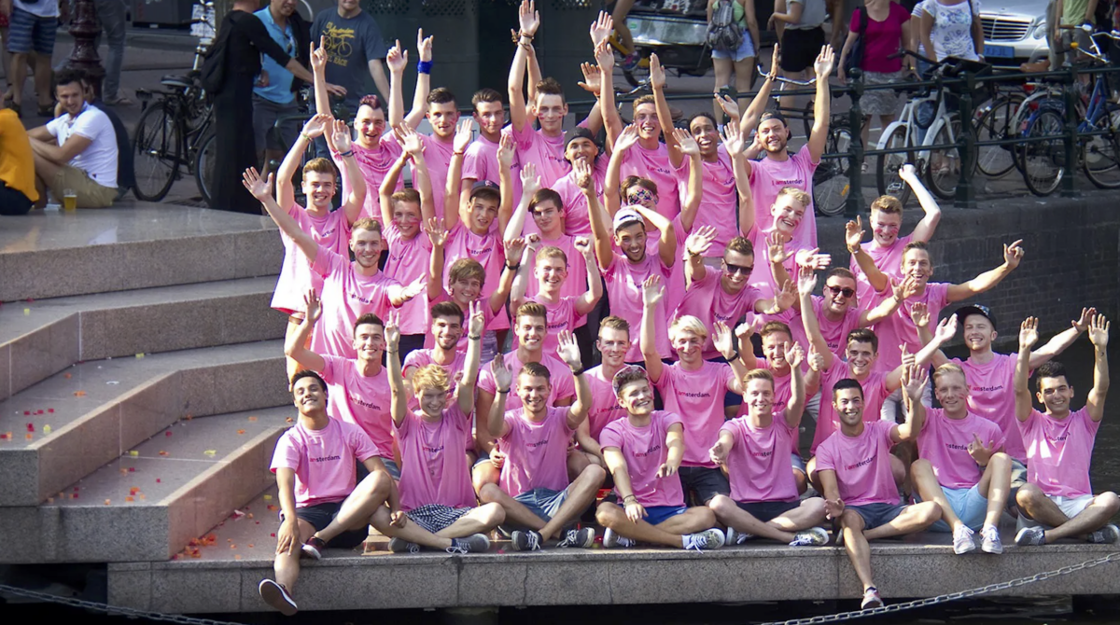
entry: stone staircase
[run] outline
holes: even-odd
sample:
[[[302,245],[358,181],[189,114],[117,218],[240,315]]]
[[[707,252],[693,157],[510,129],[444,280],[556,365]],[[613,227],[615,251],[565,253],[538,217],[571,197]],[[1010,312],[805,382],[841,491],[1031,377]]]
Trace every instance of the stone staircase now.
[[[134,207],[76,213],[42,212],[0,222],[0,376],[0,542],[0,563],[165,561],[275,483],[267,468],[275,441],[293,415],[285,385],[282,341],[286,319],[268,307],[283,251],[275,227],[265,218],[138,202]]]

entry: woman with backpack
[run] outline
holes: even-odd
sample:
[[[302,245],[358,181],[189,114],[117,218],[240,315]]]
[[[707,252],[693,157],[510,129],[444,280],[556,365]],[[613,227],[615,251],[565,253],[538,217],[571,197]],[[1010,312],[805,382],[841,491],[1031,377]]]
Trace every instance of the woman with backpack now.
[[[840,80],[846,80],[848,71],[858,67],[862,72],[864,85],[898,84],[904,81],[905,73],[914,71],[915,60],[909,56],[899,57],[897,53],[903,48],[913,52],[910,12],[901,5],[890,0],[867,0],[864,7],[855,9],[850,20],[849,32],[842,51],[838,72]],[[898,91],[887,89],[867,90],[860,99],[860,106],[865,117],[861,133],[864,145],[867,145],[871,116],[878,115],[882,129],[890,124],[900,111],[903,102]]]
[[[919,28],[922,45],[928,55],[933,59],[939,61],[952,57],[972,61],[980,61],[983,52],[984,38],[979,12],[978,3],[973,0],[929,0],[924,2]]]
[[[753,0],[709,0],[707,10],[709,42],[738,41],[738,45],[733,47],[719,43],[712,43],[712,57],[715,74],[715,93],[719,95],[729,93],[732,71],[735,75],[735,90],[739,98],[739,111],[745,111],[749,103],[748,92],[751,86],[758,48],[759,32]],[[716,119],[723,119],[723,111],[717,98],[712,102]],[[734,37],[737,32],[741,38]]]

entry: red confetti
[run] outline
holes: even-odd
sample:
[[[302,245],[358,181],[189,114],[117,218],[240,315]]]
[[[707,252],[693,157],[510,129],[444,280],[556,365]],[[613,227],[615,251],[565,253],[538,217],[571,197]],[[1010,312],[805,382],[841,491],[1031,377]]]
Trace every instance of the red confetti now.
[[[160,456],[169,456],[169,453],[161,450],[159,453]]]
[[[250,543],[246,546],[249,548],[254,548],[254,544],[252,543]]]
[[[128,470],[130,472],[135,472],[135,467],[129,467]]]
[[[66,379],[70,379],[72,378],[72,374],[68,372],[64,374],[64,378]]]
[[[134,486],[129,489],[129,494],[131,495],[135,495],[140,492],[140,488],[135,486]]]
[[[87,394],[85,390],[74,391],[74,396],[79,397],[83,397]]]
[[[156,483],[161,483],[161,479],[160,478],[156,478]]]
[[[199,551],[196,550],[191,552],[191,554],[190,554],[192,558],[201,558],[201,555]]]
[[[30,432],[26,434],[25,437],[28,440],[32,440],[33,438],[32,432],[31,434]]]
[[[28,416],[32,413],[29,411],[24,411],[24,416]]]
[[[255,524],[258,525],[261,523],[258,521],[256,521]]]
[[[272,537],[276,537],[276,534],[275,533],[271,533],[270,536]]]
[[[47,412],[52,414],[54,413],[54,409],[53,408],[49,408],[48,410],[47,408]]]
[[[7,433],[0,433],[0,440],[5,440],[9,439],[9,434]]]
[[[36,414],[39,415],[44,414],[44,410],[40,409],[36,411]]]
[[[169,430],[170,431],[166,431],[165,434],[166,437],[170,437],[172,436],[172,432]]]
[[[173,560],[177,560],[180,558],[180,554],[174,554],[171,559]]]
[[[256,416],[250,416],[249,418],[248,416],[248,421],[252,422],[256,422],[258,419],[258,417]]]
[[[27,423],[26,427],[28,432],[33,432],[35,431],[34,424],[32,423]]]
[[[134,502],[134,497],[132,496],[126,496],[126,502]]]
[[[277,509],[276,506],[272,505],[268,505],[267,508],[270,511],[274,511]]]
[[[242,435],[246,433],[247,432],[243,429],[239,429],[237,432],[237,434]]]
[[[79,497],[78,493],[74,492],[76,493],[71,494],[71,499],[75,499],[79,498]]]

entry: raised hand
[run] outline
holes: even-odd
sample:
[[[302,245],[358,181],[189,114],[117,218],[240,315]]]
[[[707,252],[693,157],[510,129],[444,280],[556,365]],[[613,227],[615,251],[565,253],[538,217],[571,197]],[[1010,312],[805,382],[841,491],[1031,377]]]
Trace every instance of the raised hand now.
[[[986,464],[995,450],[984,445],[984,444],[974,432],[973,439],[967,446],[967,450],[971,457],[977,462]]]
[[[1029,349],[1035,345],[1039,339],[1038,326],[1038,319],[1032,316],[1027,318],[1021,323],[1019,335],[1019,343],[1020,349]]]
[[[494,358],[491,364],[491,372],[494,377],[497,391],[506,391],[510,389],[512,384],[513,374],[510,368],[506,365],[503,354],[498,353]]]
[[[540,25],[540,18],[539,13],[535,7],[535,1],[531,0],[523,0],[519,8],[519,18],[520,34],[530,37],[533,37],[537,31]]]
[[[927,305],[922,302],[916,302],[911,306],[910,316],[915,325],[920,328],[927,327],[930,321],[930,314]]]
[[[403,288],[401,292],[402,297],[406,300],[409,300],[426,291],[428,283],[428,276],[424,275],[419,277],[411,283]]]
[[[400,124],[394,128],[394,132],[404,151],[413,157],[418,156],[423,152],[424,146],[420,136],[416,131],[407,124]]]
[[[1011,269],[1015,269],[1020,263],[1025,252],[1021,246],[1022,240],[1017,240],[1009,246],[1005,244],[1003,250],[1004,261]]]
[[[639,136],[637,126],[631,123],[625,127],[615,140],[614,147],[615,151],[620,152],[624,152],[628,150],[638,142]]]
[[[804,360],[805,356],[804,350],[799,343],[795,342],[790,343],[788,342],[784,344],[784,358],[791,368],[800,366]]]
[[[403,75],[407,65],[408,58],[408,54],[407,50],[401,48],[399,40],[396,40],[395,45],[390,48],[386,56],[386,63],[391,73],[398,75]]]
[[[703,256],[710,248],[718,233],[714,227],[708,226],[704,226],[697,229],[686,238],[685,245],[687,253],[692,256]]]
[[[736,100],[727,95],[716,92],[714,94],[714,98],[726,115],[734,119],[738,119],[740,116],[739,108]],[[727,126],[732,126],[732,124],[728,124]],[[737,128],[739,126],[733,125]]]
[[[656,53],[650,55],[650,65],[649,69],[650,73],[650,85],[655,90],[664,88],[666,84],[666,75],[662,66]]]
[[[1090,342],[1099,350],[1104,350],[1108,343],[1110,323],[1103,314],[1096,314],[1093,319],[1088,330]]]
[[[738,125],[729,123],[724,125],[723,131],[721,137],[722,142],[728,154],[732,156],[742,153],[746,146],[746,143]],[[733,116],[728,110],[728,105],[720,98],[720,103],[725,112],[734,117],[738,116],[737,104],[736,103]],[[733,100],[726,98],[730,101],[734,104]]]
[[[891,280],[892,294],[893,298],[900,302],[916,296],[921,285],[916,279],[908,275],[899,284]]]
[[[387,348],[391,351],[398,347],[401,335],[399,325],[400,312],[392,309],[386,317],[384,323],[384,332]]]
[[[597,47],[606,42],[614,28],[612,15],[604,11],[600,11],[596,21],[591,24],[589,33],[594,47]]]
[[[523,255],[526,245],[526,241],[524,237],[515,237],[517,238],[505,240],[504,245],[507,259],[517,259],[520,261]]]
[[[756,318],[750,322],[744,322],[735,327],[735,336],[741,341],[747,340],[756,330],[757,318]]]
[[[817,279],[814,269],[807,267],[799,267],[798,274],[797,291],[800,296],[806,296],[811,295],[817,283]]]
[[[472,301],[469,306],[468,331],[468,337],[473,336],[480,337],[485,328],[485,316],[483,311],[482,304],[478,301]]]
[[[785,243],[781,235],[776,230],[767,235],[767,258],[771,263],[784,264],[789,258],[793,256],[793,252],[785,252]]]
[[[1079,319],[1071,321],[1071,326],[1080,333],[1084,332],[1088,329],[1093,317],[1098,313],[1094,306],[1089,308],[1083,308]]]
[[[334,121],[331,115],[323,113],[319,113],[310,118],[305,124],[301,133],[310,138],[315,138],[321,136],[332,122]]]
[[[835,54],[831,45],[826,44],[822,48],[820,53],[814,63],[814,69],[818,79],[827,79],[827,78],[835,66]]]
[[[322,313],[322,307],[320,298],[314,289],[309,289],[304,297],[306,316],[313,326],[321,317]]]
[[[951,340],[956,333],[958,325],[957,316],[953,315],[939,322],[933,336],[943,343]]]
[[[715,463],[719,465],[726,465],[726,463],[730,450],[722,441],[718,441],[709,449],[709,458]]]
[[[733,334],[730,328],[726,324],[721,321],[716,321],[713,327],[713,343],[715,347],[723,356],[729,360],[733,357],[735,350],[733,343]]]
[[[595,47],[594,52],[595,58],[600,70],[604,72],[612,72],[615,64],[614,53],[608,42],[605,41]]]
[[[685,157],[700,157],[700,148],[694,137],[688,131],[678,128],[674,128],[672,132],[673,136],[677,142],[677,148]]]
[[[768,80],[773,80],[777,78],[780,64],[780,53],[779,44],[775,43],[772,52],[772,58],[767,77]]]
[[[569,366],[572,370],[578,370],[582,369],[582,363],[580,351],[578,344],[573,334],[567,330],[563,330],[557,334],[558,343],[556,355]]]
[[[899,176],[902,180],[912,184],[914,182],[918,180],[917,169],[912,163],[906,163],[898,171]]]
[[[824,355],[817,350],[814,343],[813,345],[811,342],[809,354],[807,360],[810,369],[819,373],[825,370],[825,360]]]
[[[585,62],[580,65],[581,72],[585,80],[577,83],[579,87],[596,96],[600,95],[601,87],[601,71],[600,66]]]
[[[593,253],[593,249],[588,238],[583,236],[574,238],[573,243],[573,248],[584,257],[585,261],[589,263],[594,261]],[[537,235],[537,240],[539,243],[539,235]]]
[[[423,228],[434,248],[442,248],[446,243],[449,236],[449,232],[446,228],[442,219],[435,217],[431,217],[423,224]]]
[[[797,288],[792,280],[786,280],[783,284],[781,289],[775,293],[775,301],[778,307],[782,310],[786,310],[792,306],[798,300]]]
[[[352,138],[350,129],[344,120],[334,120],[331,130],[332,131],[328,138],[331,149],[337,152],[342,153],[350,151],[352,146]]]
[[[506,167],[511,167],[516,151],[516,146],[514,140],[510,134],[502,133],[499,142],[497,153],[498,162]]]
[[[660,276],[655,274],[648,277],[643,283],[643,288],[642,292],[643,298],[643,303],[648,307],[654,307],[662,300],[664,293],[664,287]]]
[[[845,228],[845,242],[849,251],[852,252],[860,247],[863,239],[863,231],[861,218],[857,216],[856,220],[847,222]]]
[[[539,233],[531,233],[526,236],[526,247],[534,256],[539,251],[541,240]]]
[[[903,343],[900,348],[901,364],[902,366],[907,367],[916,363],[916,355],[910,353],[907,344]]]
[[[326,46],[326,38],[322,37],[317,47],[315,40],[310,42],[310,60],[313,72],[318,73],[322,73],[325,69],[328,58],[325,48]]]
[[[535,164],[531,162],[527,162],[523,164],[520,172],[520,176],[522,183],[523,195],[527,197],[532,197],[541,187],[540,177],[537,174],[537,169]]]
[[[831,255],[819,253],[819,248],[815,248],[811,250],[799,250],[796,254],[796,264],[800,267],[808,267],[821,270],[826,269],[831,263]]]
[[[927,367],[914,364],[903,367],[902,376],[902,385],[908,397],[914,402],[919,402],[924,389],[929,380]]]
[[[575,161],[572,165],[572,169],[575,174],[577,186],[581,189],[585,191],[594,189],[594,185],[593,172],[591,164],[581,159]]]
[[[460,121],[453,142],[453,150],[457,153],[461,153],[466,151],[473,139],[472,119],[468,117]]]
[[[429,36],[425,38],[423,33],[423,29],[419,28],[417,34],[417,48],[419,55],[419,61],[426,62],[430,62],[432,58],[433,37]]]
[[[256,199],[262,202],[266,201],[270,196],[270,191],[274,181],[274,173],[269,173],[267,179],[262,179],[256,169],[250,166],[243,174],[243,185]]]

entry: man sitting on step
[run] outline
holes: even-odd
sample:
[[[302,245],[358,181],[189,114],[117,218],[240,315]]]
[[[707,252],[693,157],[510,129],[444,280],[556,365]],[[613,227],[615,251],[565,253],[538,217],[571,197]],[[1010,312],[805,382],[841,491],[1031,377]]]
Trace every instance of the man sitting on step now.
[[[330,418],[327,413],[328,395],[327,385],[319,375],[310,371],[300,371],[294,375],[291,383],[293,399],[299,415],[296,425],[285,432],[278,440],[271,465],[277,481],[281,524],[276,533],[275,581],[266,578],[260,582],[258,590],[263,600],[286,616],[294,615],[299,610],[293,595],[300,568],[300,557],[320,558],[325,547],[353,548],[363,543],[368,535],[368,526],[376,510],[383,509],[387,500],[394,511],[399,506],[392,479],[379,459],[380,452],[359,426]],[[370,472],[359,484],[356,480],[356,465],[359,461]]]

